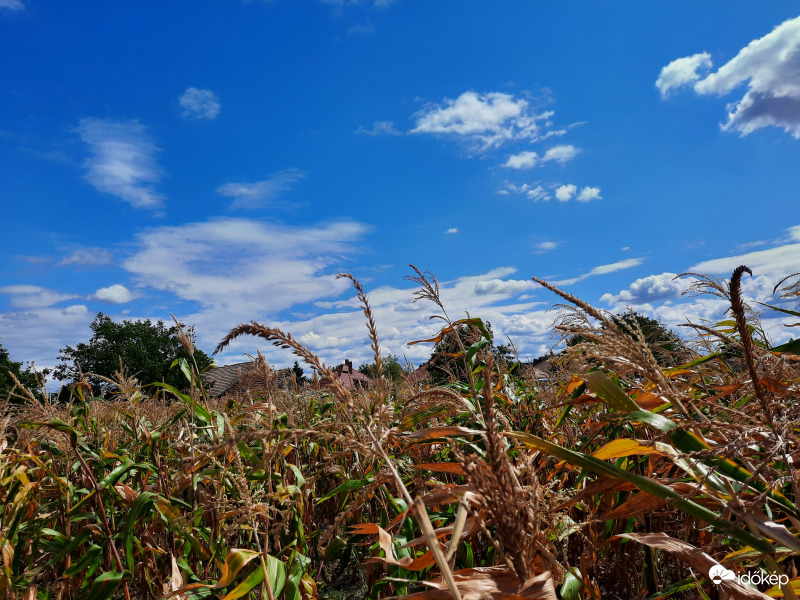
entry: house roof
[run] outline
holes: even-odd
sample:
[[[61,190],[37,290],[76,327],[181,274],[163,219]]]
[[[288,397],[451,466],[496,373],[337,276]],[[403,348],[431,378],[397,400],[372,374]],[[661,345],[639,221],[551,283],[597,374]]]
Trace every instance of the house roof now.
[[[345,360],[345,363],[336,367],[334,371],[339,377],[344,388],[350,390],[356,389],[356,387],[370,387],[374,382],[370,377],[353,368],[352,362],[349,360]]]
[[[262,358],[255,360],[239,363],[214,367],[203,374],[203,379],[205,383],[207,392],[210,397],[220,397],[230,392],[247,375],[254,372],[260,364],[261,360],[265,366],[266,362]],[[277,381],[278,385],[285,385],[287,376],[290,369],[284,369],[276,372],[278,376]]]

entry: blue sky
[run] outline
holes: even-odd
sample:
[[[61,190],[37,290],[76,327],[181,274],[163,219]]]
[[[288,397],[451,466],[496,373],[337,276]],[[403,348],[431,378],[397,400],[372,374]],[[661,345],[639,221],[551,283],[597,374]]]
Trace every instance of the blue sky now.
[[[351,271],[371,294],[385,351],[420,362],[430,349],[405,343],[431,334],[433,306],[413,302],[409,263],[437,275],[451,316],[482,316],[532,358],[554,343],[549,331],[555,297],[530,281],[535,274],[605,309],[642,311],[674,326],[689,319],[719,320],[724,306],[716,299],[681,296],[691,280],[672,280],[676,273],[692,270],[723,277],[742,262],[755,270],[745,289],[751,299],[767,300],[780,277],[800,270],[800,13],[795,2],[599,3],[377,0],[309,0],[86,3],[80,6],[37,0],[0,0],[0,192],[5,216],[0,267],[0,341],[16,360],[55,365],[59,349],[89,339],[91,319],[101,311],[115,318],[169,319],[170,312],[196,328],[200,347],[209,351],[233,325],[252,319],[287,329],[330,363],[369,358],[366,330],[351,289],[334,274]],[[250,339],[239,341],[219,360],[230,363],[259,348],[277,365],[291,364],[293,356]],[[774,312],[764,317],[776,342],[791,337]]]

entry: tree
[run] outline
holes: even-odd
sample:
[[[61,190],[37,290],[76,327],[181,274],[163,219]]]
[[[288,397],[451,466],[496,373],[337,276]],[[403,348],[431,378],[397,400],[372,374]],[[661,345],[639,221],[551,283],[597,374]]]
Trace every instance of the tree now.
[[[492,324],[488,321],[480,325],[486,329],[483,333],[479,326],[466,324],[457,325],[455,329],[445,334],[442,338],[434,347],[431,357],[428,362],[428,377],[436,386],[453,381],[467,382],[468,378],[466,365],[463,352],[481,340],[491,339],[481,350],[493,354],[496,363],[506,368],[511,367],[515,361],[513,350],[507,345],[495,346],[493,340]]]
[[[170,369],[174,360],[183,358],[192,364],[189,353],[180,341],[180,331],[177,325],[168,328],[162,321],[153,322],[149,320],[116,322],[100,312],[91,325],[93,335],[89,343],[80,343],[74,348],[69,346],[61,350],[59,359],[63,361],[54,371],[54,376],[61,381],[78,380],[81,373],[113,378],[115,372],[120,369],[120,360],[127,373],[136,377],[140,384],[146,384],[163,381],[179,389],[186,387],[186,379],[179,369]],[[201,372],[213,361],[201,350],[195,348],[193,358]],[[90,377],[94,393],[100,395],[108,384],[98,377]]]
[[[398,383],[402,382],[405,375],[405,371],[397,356],[391,355],[381,356],[382,368],[385,377],[392,383]],[[375,362],[361,365],[358,370],[373,379],[377,379],[377,368]]]
[[[657,320],[635,312],[628,312],[621,315],[613,315],[611,318],[618,327],[627,335],[633,339],[636,327],[642,332],[645,341],[659,366],[666,368],[680,364],[686,355],[679,336]],[[568,347],[586,341],[585,337],[579,334],[570,337],[566,342]]]
[[[11,393],[17,386],[11,374],[26,388],[32,392],[36,397],[41,399],[40,383],[37,379],[37,375],[30,369],[23,369],[22,364],[24,363],[11,360],[8,350],[0,344],[0,401],[10,397],[12,401],[19,401],[17,394],[10,396]],[[50,371],[44,370],[41,374],[46,376]]]
[[[307,379],[304,374],[304,372],[298,361],[295,361],[291,369],[292,372],[298,385],[301,385],[307,381]]]

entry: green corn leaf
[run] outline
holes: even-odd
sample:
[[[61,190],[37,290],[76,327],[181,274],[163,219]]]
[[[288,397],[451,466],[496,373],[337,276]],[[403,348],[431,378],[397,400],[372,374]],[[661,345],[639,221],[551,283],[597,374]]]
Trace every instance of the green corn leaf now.
[[[286,600],[301,600],[301,595],[299,589],[300,581],[310,565],[311,559],[301,554],[296,552],[293,557],[289,570],[289,574],[286,580],[286,592],[285,596]]]
[[[685,498],[670,488],[648,478],[621,469],[611,464],[588,455],[567,449],[530,434],[519,432],[509,432],[505,434],[533,448],[597,474],[609,476],[628,481],[641,490],[664,500],[669,504],[707,523],[717,532],[728,535],[740,542],[767,553],[771,553],[773,549],[771,544],[766,540],[753,534],[694,502]]]
[[[130,577],[130,573],[126,571],[119,573],[111,571],[102,574],[93,581],[88,594],[85,600],[106,600],[112,598],[116,590],[122,583],[124,579]]]
[[[127,458],[107,476],[100,482],[99,487],[102,490],[117,483],[122,476],[135,465],[134,461],[129,458]]]
[[[264,580],[263,568],[259,564],[258,567],[243,581],[229,593],[222,598],[222,600],[234,600],[247,594]]]
[[[674,445],[679,451],[687,453],[712,450],[711,446],[703,439],[693,432],[677,428],[676,424],[665,417],[644,411],[638,410],[615,418],[624,420],[643,422],[667,434]],[[753,478],[753,474],[733,459],[725,459],[707,456],[697,460],[712,468],[716,473],[724,475],[742,484],[746,484],[760,492],[766,492],[769,498],[778,503],[795,517],[800,517],[800,511],[793,505],[791,501],[778,491],[768,489],[762,481]]]
[[[317,501],[318,504],[342,492],[356,491],[375,481],[375,478],[365,478],[367,479],[352,480],[344,483],[333,490]]]
[[[214,587],[218,589],[226,587],[232,583],[241,569],[254,559],[258,558],[259,553],[255,551],[244,549],[232,549],[227,554],[222,570],[222,574]]]
[[[96,544],[91,544],[88,550],[83,553],[69,568],[64,571],[64,576],[69,577],[86,572],[93,563],[97,562],[99,563],[102,559],[102,548]]]
[[[596,371],[587,375],[585,379],[591,391],[599,397],[616,411],[628,413],[642,409],[610,379],[603,372]]]
[[[135,564],[133,554],[133,538],[134,526],[140,523],[148,513],[153,510],[155,494],[151,492],[142,492],[135,499],[132,506],[127,512],[124,527],[123,535],[127,565],[129,570],[133,571]]]

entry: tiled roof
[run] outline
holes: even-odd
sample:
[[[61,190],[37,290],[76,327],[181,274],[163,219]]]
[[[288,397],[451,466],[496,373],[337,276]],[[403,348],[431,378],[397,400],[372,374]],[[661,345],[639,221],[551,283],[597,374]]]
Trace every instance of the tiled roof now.
[[[242,378],[256,370],[259,364],[258,360],[244,362],[216,367],[209,370],[203,375],[203,379],[206,386],[206,390],[210,397],[220,397],[231,391]],[[284,369],[277,372],[277,383],[280,387],[286,385],[290,369]]]
[[[352,390],[358,387],[365,388],[373,385],[373,380],[369,377],[359,371],[354,369],[350,360],[346,360],[344,364],[340,365],[333,370],[339,377],[345,389]]]

